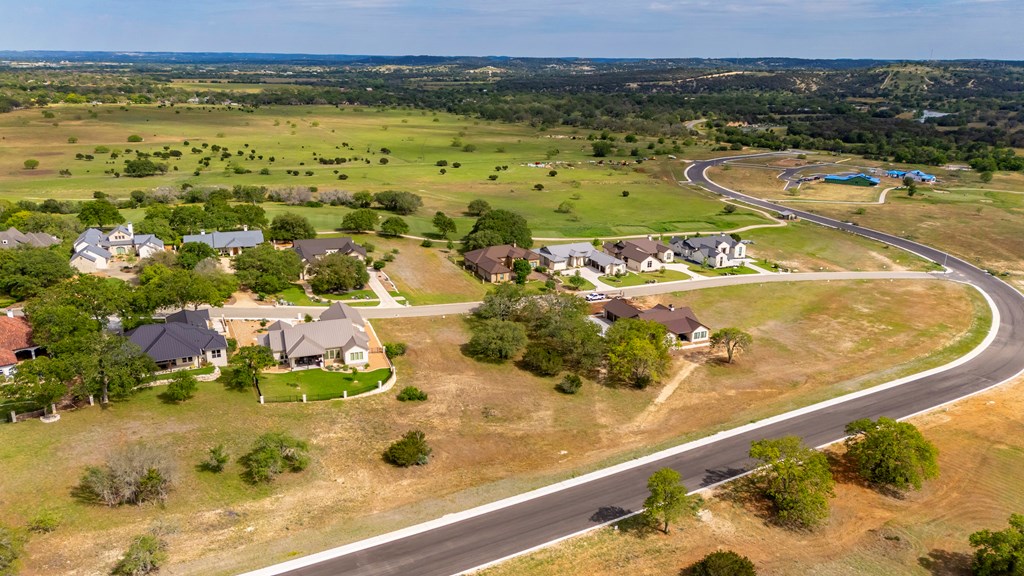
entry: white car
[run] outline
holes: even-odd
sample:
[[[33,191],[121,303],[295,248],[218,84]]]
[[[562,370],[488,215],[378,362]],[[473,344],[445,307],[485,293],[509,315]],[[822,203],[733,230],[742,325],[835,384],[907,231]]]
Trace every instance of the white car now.
[[[593,302],[607,299],[606,295],[602,293],[594,293],[586,295],[585,300],[589,302]]]

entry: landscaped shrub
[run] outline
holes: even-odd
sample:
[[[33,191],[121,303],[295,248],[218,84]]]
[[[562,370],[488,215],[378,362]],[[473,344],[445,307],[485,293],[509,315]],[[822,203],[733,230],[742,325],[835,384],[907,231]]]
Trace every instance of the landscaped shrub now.
[[[179,371],[174,374],[163,396],[169,402],[179,403],[192,398],[198,389],[198,384],[195,376],[186,371]]]
[[[310,463],[307,443],[280,432],[273,432],[262,435],[258,438],[251,451],[239,458],[239,463],[244,467],[243,478],[251,483],[269,483],[279,474],[285,471],[296,472],[304,470]]]
[[[582,387],[582,379],[577,374],[566,374],[560,382],[556,385],[556,389],[561,392],[567,394],[576,394]]]
[[[407,350],[407,344],[400,342],[396,342],[394,343],[385,343],[384,348],[386,356],[390,359],[405,355]]]
[[[143,444],[137,444],[126,448],[112,455],[104,467],[87,467],[76,492],[84,499],[104,504],[111,507],[126,504],[141,504],[147,502],[165,500],[172,486],[172,467],[162,453]]]
[[[413,386],[409,386],[402,389],[401,391],[397,396],[398,401],[423,401],[427,400],[428,395],[424,392]]]
[[[756,570],[754,564],[746,557],[731,551],[719,551],[709,554],[692,566],[692,576],[756,576]]]
[[[406,432],[401,440],[396,441],[387,448],[382,456],[385,461],[396,466],[403,467],[426,464],[432,451],[426,442],[424,432],[417,430]]]
[[[142,576],[156,572],[167,559],[166,544],[163,540],[153,535],[141,535],[135,537],[128,549],[112,570],[111,574],[115,576]]]
[[[45,509],[38,512],[29,522],[27,526],[28,530],[35,533],[47,533],[55,531],[59,526],[61,522],[61,517],[55,510]]]

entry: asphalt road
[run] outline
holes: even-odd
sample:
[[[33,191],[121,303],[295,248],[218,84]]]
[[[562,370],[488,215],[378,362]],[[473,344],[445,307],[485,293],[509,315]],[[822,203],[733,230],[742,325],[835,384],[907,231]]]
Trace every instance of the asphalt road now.
[[[361,575],[387,575],[446,576],[459,573],[591,528],[640,509],[647,493],[645,480],[657,469],[668,466],[681,472],[687,486],[694,489],[732,478],[747,471],[751,464],[747,454],[751,441],[793,434],[803,437],[809,445],[819,446],[841,439],[846,423],[864,417],[905,417],[985,389],[1013,377],[1024,370],[1024,297],[1011,287],[966,262],[914,242],[785,207],[803,219],[882,241],[948,265],[951,279],[972,284],[987,293],[998,310],[1000,320],[994,341],[980,354],[951,369],[773,423],[751,431],[716,436],[715,441],[662,459],[530,500],[300,568],[286,565],[258,572],[296,576]],[[724,160],[697,162],[688,169],[690,179],[715,192],[771,210],[785,208],[724,189],[705,178],[703,170]]]

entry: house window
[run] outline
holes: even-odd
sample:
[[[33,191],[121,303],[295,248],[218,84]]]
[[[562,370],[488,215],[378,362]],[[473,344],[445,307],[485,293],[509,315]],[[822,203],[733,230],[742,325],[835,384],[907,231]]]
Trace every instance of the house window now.
[[[211,351],[211,358],[217,359],[222,357],[222,350],[218,349],[216,349]]]
[[[693,333],[693,338],[694,340],[698,340],[703,339],[707,337],[707,332],[703,330],[698,330]]]
[[[339,349],[326,349],[323,357],[327,360],[333,360],[338,358]]]
[[[350,353],[349,358],[352,361],[361,361],[365,359],[364,356],[364,352],[360,351],[358,351]]]

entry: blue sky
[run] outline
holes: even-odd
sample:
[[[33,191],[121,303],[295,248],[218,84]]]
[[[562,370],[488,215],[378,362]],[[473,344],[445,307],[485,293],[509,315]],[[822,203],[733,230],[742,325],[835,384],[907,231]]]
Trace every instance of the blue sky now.
[[[5,0],[0,23],[0,49],[19,50],[187,51],[243,52],[622,57],[736,57],[781,56],[816,58],[983,58],[1024,60],[1024,3],[1020,0],[643,0],[637,2],[601,0],[504,0],[210,0]]]

